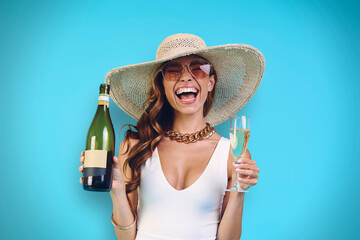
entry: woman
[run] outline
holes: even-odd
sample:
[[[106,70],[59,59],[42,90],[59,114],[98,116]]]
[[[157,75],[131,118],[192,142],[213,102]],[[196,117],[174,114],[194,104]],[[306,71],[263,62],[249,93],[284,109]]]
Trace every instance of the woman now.
[[[249,151],[234,164],[235,158],[231,150],[229,140],[218,135],[209,123],[218,124],[240,110],[254,94],[261,80],[264,69],[264,60],[260,52],[250,46],[238,44],[208,48],[200,37],[189,34],[175,34],[165,39],[160,45],[157,52],[156,61],[114,69],[107,74],[106,79],[112,86],[112,99],[126,112],[138,120],[135,130],[129,129],[124,140],[120,145],[119,157],[114,157],[114,170],[111,194],[113,205],[112,221],[118,239],[239,239],[241,235],[241,228],[244,193],[234,192],[225,192],[225,188],[231,188],[233,184],[231,176],[235,170],[239,172],[241,187],[246,189],[257,183],[259,169],[251,158]],[[146,100],[140,98],[147,92],[148,96]],[[82,153],[79,161],[85,161]],[[150,83],[150,75],[154,76]],[[83,172],[83,166],[78,169]]]

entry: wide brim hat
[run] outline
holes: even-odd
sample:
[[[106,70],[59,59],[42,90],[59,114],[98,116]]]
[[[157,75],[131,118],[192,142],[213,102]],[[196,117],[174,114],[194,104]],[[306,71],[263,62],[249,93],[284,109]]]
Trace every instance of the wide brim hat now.
[[[208,60],[213,66],[216,72],[217,78],[215,93],[215,98],[211,110],[206,117],[205,120],[213,125],[216,125],[227,120],[231,116],[235,114],[249,101],[256,91],[259,86],[263,76],[265,68],[265,60],[261,52],[252,46],[244,44],[230,44],[217,46],[207,47],[204,41],[199,37],[192,34],[180,34],[168,36],[158,47],[155,61],[136,64],[116,68],[106,73],[105,82],[110,85],[110,95],[113,100],[121,109],[132,117],[138,120],[144,111],[144,103],[147,98],[154,75],[163,63],[177,58],[194,54],[198,55]]]

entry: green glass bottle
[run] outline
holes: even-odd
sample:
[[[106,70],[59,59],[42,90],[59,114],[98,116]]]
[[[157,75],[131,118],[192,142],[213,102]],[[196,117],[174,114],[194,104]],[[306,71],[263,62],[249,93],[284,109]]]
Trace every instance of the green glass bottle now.
[[[87,134],[85,154],[83,177],[84,177],[83,186],[84,190],[93,191],[110,191],[112,184],[112,178],[113,160],[115,144],[115,137],[113,125],[109,113],[109,97],[110,85],[105,84],[101,84],[97,110]]]

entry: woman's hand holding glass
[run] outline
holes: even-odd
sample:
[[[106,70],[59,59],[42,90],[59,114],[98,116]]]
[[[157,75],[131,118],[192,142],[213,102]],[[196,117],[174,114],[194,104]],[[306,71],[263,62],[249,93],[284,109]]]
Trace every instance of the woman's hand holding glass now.
[[[239,180],[239,185],[241,189],[245,190],[252,186],[256,185],[257,184],[259,169],[256,165],[255,161],[250,159],[250,155],[247,151],[247,154],[244,154],[244,157],[236,156],[235,155],[236,161],[236,163],[234,163],[235,170],[238,174]]]

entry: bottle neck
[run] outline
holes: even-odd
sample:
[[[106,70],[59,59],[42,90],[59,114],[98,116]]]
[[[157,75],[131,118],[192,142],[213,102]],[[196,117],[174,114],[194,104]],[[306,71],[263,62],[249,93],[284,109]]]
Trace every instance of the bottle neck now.
[[[104,109],[106,111],[109,107],[109,95],[104,93],[100,93],[99,95],[98,102],[98,109]]]

